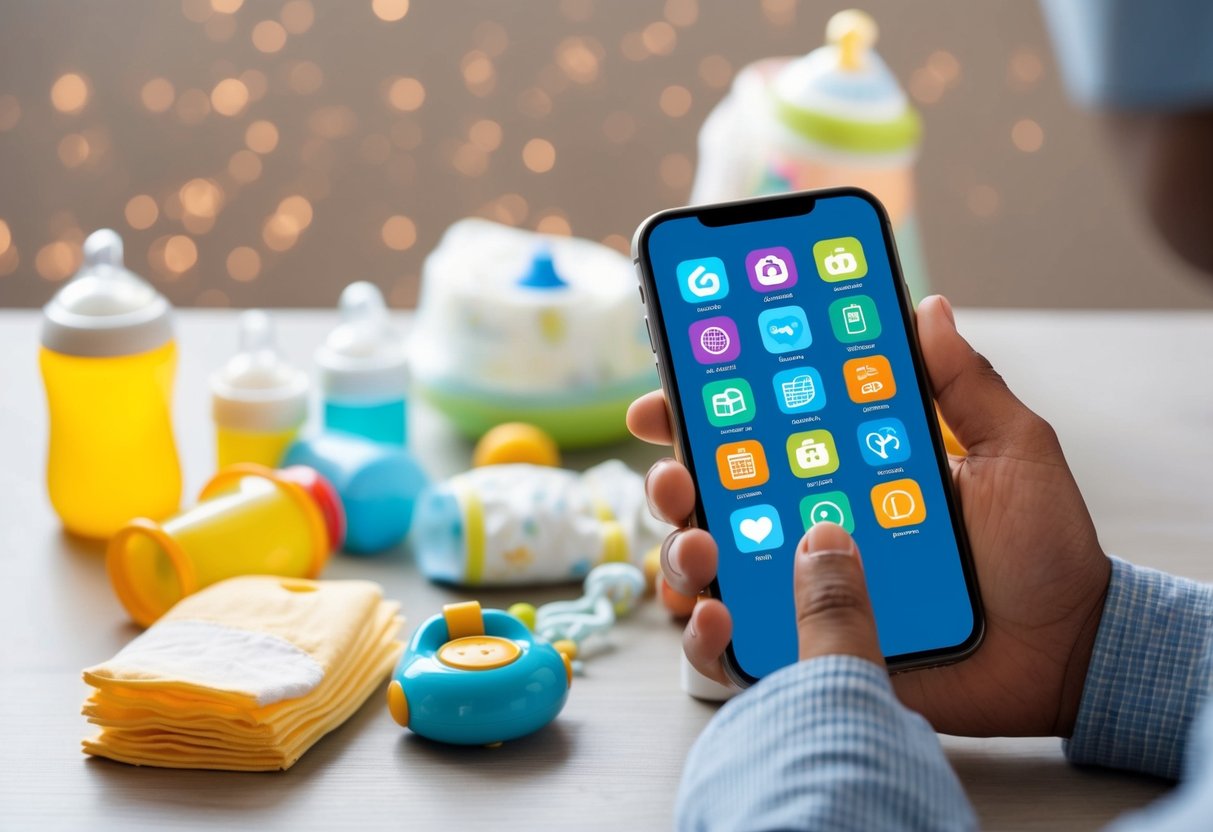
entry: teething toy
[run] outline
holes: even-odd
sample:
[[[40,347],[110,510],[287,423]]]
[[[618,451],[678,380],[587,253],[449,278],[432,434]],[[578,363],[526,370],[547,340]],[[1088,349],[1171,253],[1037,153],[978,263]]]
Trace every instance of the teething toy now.
[[[396,722],[431,740],[464,745],[493,745],[530,734],[555,719],[565,704],[572,678],[572,661],[544,639],[532,634],[520,619],[501,610],[482,610],[476,601],[445,605],[442,614],[431,617],[416,631],[389,684],[387,695],[389,709]]]

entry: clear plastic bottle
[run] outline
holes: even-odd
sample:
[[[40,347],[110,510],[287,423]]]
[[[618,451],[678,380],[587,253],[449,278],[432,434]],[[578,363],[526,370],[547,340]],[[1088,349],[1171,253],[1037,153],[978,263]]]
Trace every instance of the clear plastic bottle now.
[[[857,186],[873,193],[886,206],[895,232],[901,264],[913,296],[921,299],[929,289],[914,213],[914,165],[921,133],[921,120],[890,69],[873,49],[878,33],[874,19],[862,12],[850,10],[836,13],[827,24],[826,44],[799,58],[771,58],[741,69],[730,92],[707,118],[699,135],[700,159],[691,198],[694,203],[725,201],[764,194],[828,187]]]
[[[262,310],[249,310],[241,314],[239,321],[239,352],[211,376],[212,411],[216,429],[216,446],[219,469],[240,462],[253,462],[272,468],[278,467],[307,417],[309,384],[306,373],[287,362],[276,350],[272,318]]]
[[[79,273],[44,307],[40,359],[50,418],[47,483],[51,503],[69,532],[104,539],[137,516],[161,519],[177,511],[183,483],[171,423],[171,397],[176,361],[169,303],[153,287],[123,267],[122,239],[112,230],[103,229],[92,233],[84,243],[84,261]]]
[[[323,400],[324,423],[327,428],[363,436],[376,441],[404,445],[406,441],[406,411],[408,375],[404,341],[391,324],[385,302],[378,288],[368,282],[356,282],[344,288],[339,303],[343,322],[333,330],[317,352],[316,359],[320,369]]]

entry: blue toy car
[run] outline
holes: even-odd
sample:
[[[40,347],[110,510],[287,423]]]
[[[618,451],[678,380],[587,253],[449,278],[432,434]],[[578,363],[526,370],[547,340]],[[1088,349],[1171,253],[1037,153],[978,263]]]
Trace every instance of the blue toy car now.
[[[568,657],[534,634],[518,618],[498,609],[482,610],[476,601],[446,605],[442,614],[431,617],[415,633],[388,687],[388,707],[395,721],[428,739],[461,745],[493,745],[530,734],[555,719],[565,704],[572,678],[572,666]]]

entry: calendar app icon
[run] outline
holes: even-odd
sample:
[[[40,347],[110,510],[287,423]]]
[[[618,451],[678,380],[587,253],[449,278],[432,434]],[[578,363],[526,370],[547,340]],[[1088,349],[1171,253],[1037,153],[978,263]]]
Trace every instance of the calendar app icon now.
[[[757,440],[732,442],[719,446],[716,452],[716,461],[721,483],[726,489],[737,490],[761,486],[769,480],[769,470],[763,446]]]

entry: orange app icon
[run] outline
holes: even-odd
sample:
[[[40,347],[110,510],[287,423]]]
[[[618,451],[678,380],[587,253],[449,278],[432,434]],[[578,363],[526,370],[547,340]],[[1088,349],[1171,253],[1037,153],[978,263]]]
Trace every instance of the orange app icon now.
[[[896,385],[888,359],[881,355],[874,355],[848,360],[842,367],[850,399],[857,403],[865,403],[892,398],[896,392]]]
[[[885,529],[921,524],[926,519],[926,509],[921,490],[917,482],[912,479],[906,478],[879,484],[872,488],[870,496],[877,522]]]
[[[763,447],[758,441],[747,440],[720,445],[716,452],[716,461],[721,483],[726,489],[737,490],[760,486],[769,480],[769,470]]]

